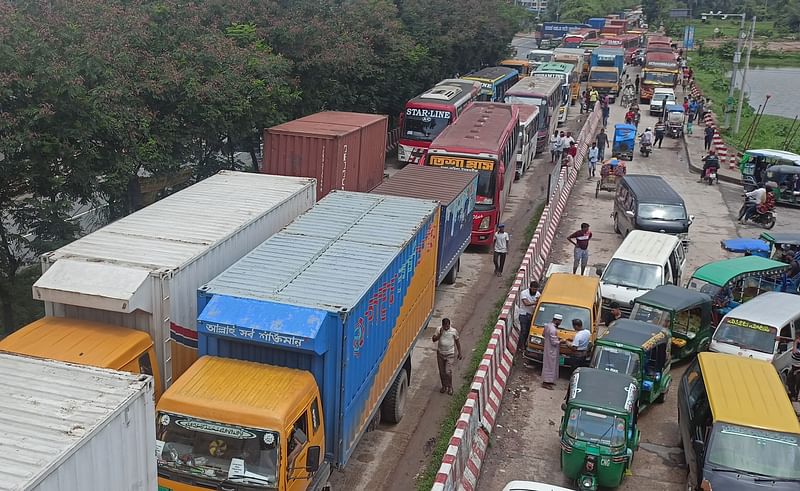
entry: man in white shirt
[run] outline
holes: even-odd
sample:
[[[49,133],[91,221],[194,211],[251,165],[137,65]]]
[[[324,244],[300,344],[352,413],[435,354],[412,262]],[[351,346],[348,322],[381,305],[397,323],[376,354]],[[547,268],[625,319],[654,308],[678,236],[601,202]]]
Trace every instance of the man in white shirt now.
[[[538,291],[539,285],[537,281],[532,281],[529,286],[529,289],[522,290],[520,294],[519,319],[520,323],[520,334],[518,342],[518,352],[523,353],[527,345],[533,314],[536,305],[540,296],[540,292]]]
[[[452,369],[455,358],[462,359],[462,354],[458,331],[451,326],[450,318],[443,318],[441,327],[437,331],[432,338],[433,342],[437,343],[437,362],[442,386],[439,392],[444,393],[453,394],[452,379]]]
[[[494,238],[494,249],[493,260],[496,276],[502,276],[508,248],[509,235],[505,232],[505,228],[504,224],[500,224]]]
[[[595,176],[595,172],[597,163],[599,159],[599,149],[597,146],[596,142],[592,142],[592,146],[589,148],[588,155],[588,175],[589,179]]]
[[[570,345],[574,359],[574,363],[576,367],[587,365],[588,359],[590,338],[590,334],[589,330],[583,329],[582,321],[579,319],[573,319],[572,324],[575,335]]]

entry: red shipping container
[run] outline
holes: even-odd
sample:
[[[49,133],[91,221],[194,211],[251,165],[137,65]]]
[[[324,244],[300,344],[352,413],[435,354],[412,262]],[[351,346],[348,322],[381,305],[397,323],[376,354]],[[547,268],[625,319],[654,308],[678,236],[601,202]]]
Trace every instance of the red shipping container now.
[[[383,178],[388,126],[388,117],[383,115],[328,111],[300,118],[265,130],[264,139],[264,160],[261,167],[261,173],[317,178],[317,199],[319,200],[333,190],[368,192],[381,183]]]

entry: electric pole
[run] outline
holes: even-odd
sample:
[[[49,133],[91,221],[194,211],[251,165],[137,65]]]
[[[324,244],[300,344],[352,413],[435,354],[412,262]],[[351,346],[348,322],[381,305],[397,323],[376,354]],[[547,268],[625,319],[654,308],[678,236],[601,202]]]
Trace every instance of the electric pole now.
[[[738,134],[740,126],[743,103],[744,98],[746,77],[749,66],[753,45],[756,22],[756,16],[754,15],[752,19],[752,23],[749,36],[750,36],[743,74],[741,83],[740,94],[738,103],[735,123],[734,130],[734,134]]]
[[[740,62],[744,31],[745,27],[745,14],[741,14],[741,19],[739,31],[737,35],[737,46],[734,54],[728,97],[725,103],[725,112],[724,127],[730,127],[730,114],[732,108],[727,106],[732,105],[734,94],[735,84],[739,62]]]

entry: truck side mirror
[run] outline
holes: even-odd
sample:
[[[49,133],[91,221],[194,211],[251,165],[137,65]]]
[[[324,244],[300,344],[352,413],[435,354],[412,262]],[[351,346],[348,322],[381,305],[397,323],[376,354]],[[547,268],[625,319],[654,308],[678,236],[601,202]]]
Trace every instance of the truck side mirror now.
[[[306,463],[306,470],[310,473],[314,473],[318,471],[320,466],[320,458],[321,450],[320,446],[312,446],[307,450]]]

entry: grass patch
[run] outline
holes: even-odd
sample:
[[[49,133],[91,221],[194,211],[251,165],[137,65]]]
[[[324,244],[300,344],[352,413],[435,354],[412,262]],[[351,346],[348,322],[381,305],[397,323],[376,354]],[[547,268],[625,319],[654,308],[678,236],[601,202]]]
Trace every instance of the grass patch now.
[[[526,251],[532,239],[538,225],[539,220],[543,212],[544,208],[547,205],[543,202],[538,205],[534,210],[532,218],[525,230],[524,233],[523,239],[520,243],[520,250]]]
[[[695,32],[694,36],[696,40],[736,40],[739,30],[741,22],[740,18],[737,17],[724,20],[718,19],[710,19],[706,22],[703,22],[699,19],[693,19],[691,22],[681,21],[676,22],[669,27],[669,34],[678,41],[682,40],[685,26],[690,24],[694,26]],[[768,39],[779,39],[788,33],[782,31],[775,27],[774,21],[756,21],[756,36]],[[749,31],[752,22],[749,18],[745,23],[745,29]],[[716,29],[720,29],[718,33],[713,32]]]
[[[463,377],[462,384],[455,391],[439,429],[431,457],[423,472],[419,476],[416,481],[416,489],[420,491],[429,491],[433,485],[444,454],[447,448],[464,404],[469,393],[474,375],[482,359],[506,298],[506,294],[496,301],[493,309],[487,316],[480,336],[469,360],[469,364]],[[542,214],[545,205],[543,203],[537,206],[525,231],[525,239],[523,243],[526,249],[534,233]],[[507,288],[511,289],[515,276],[511,276],[507,281]]]
[[[32,285],[41,275],[41,267],[37,264],[19,270],[15,281],[13,285],[6,282],[5,286],[10,292],[10,302],[13,313],[14,321],[12,325],[8,326],[5,325],[0,327],[0,338],[13,332],[17,329],[31,322],[44,316],[44,304],[40,301],[34,300],[32,296]],[[0,308],[4,307],[2,300],[0,300]]]

